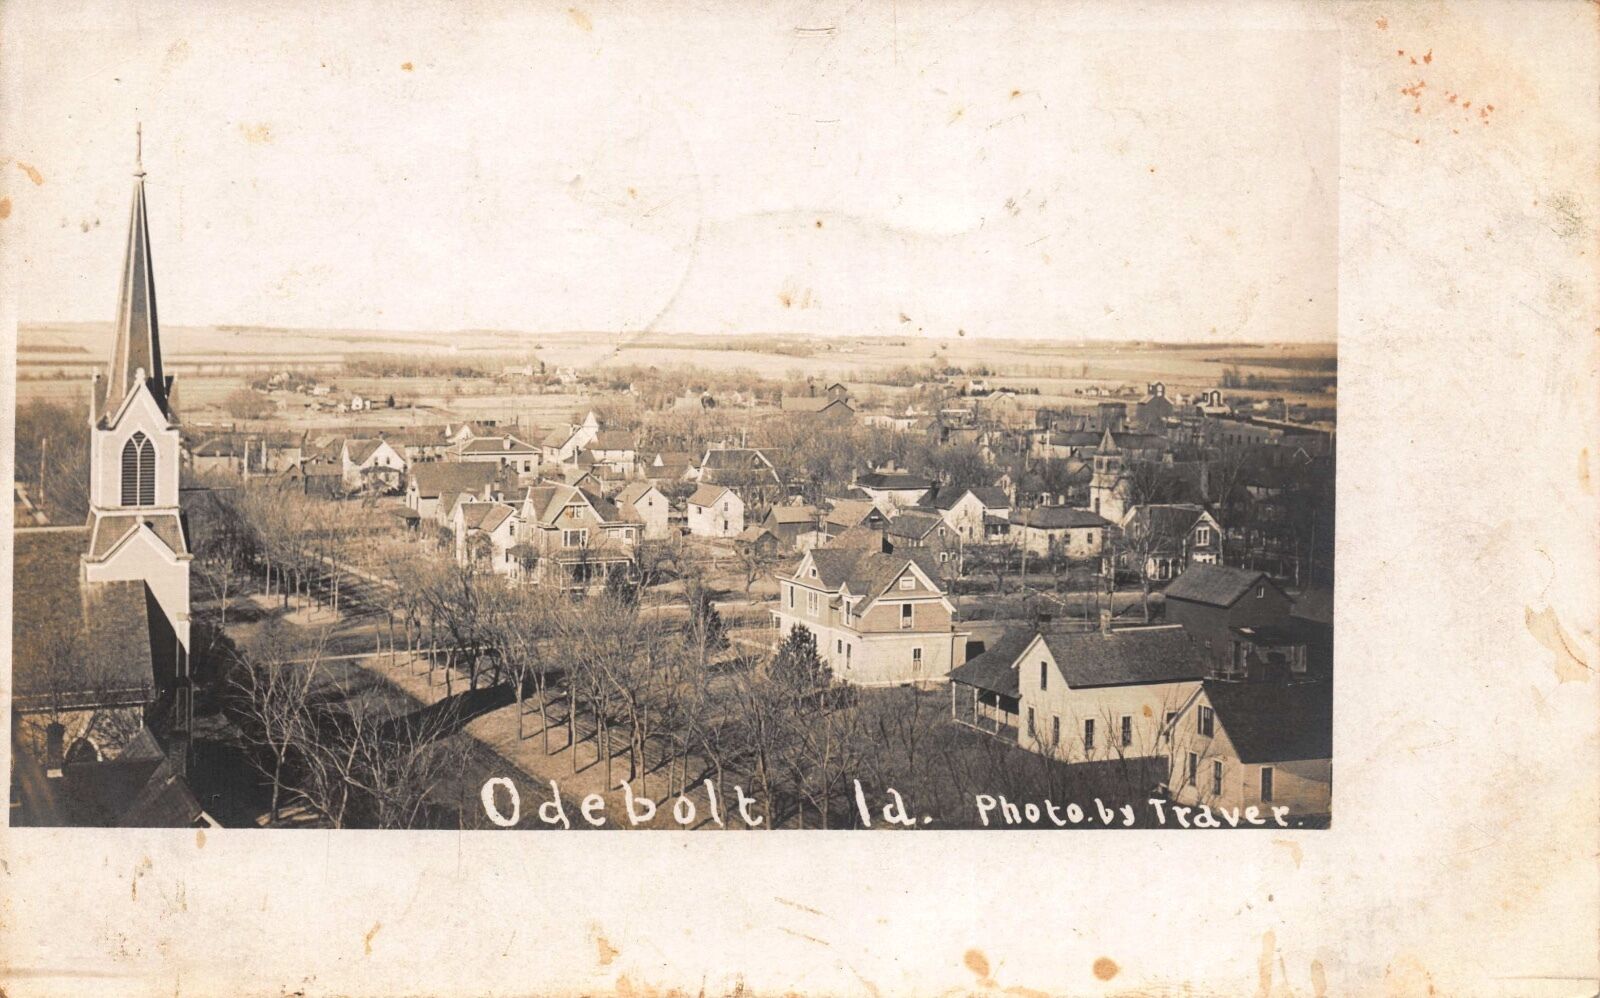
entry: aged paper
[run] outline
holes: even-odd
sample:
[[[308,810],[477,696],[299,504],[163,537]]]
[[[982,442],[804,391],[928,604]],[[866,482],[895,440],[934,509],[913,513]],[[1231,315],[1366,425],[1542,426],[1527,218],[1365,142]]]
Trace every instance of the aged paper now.
[[[10,817],[0,837],[0,987],[6,995],[932,994],[1589,995],[1599,989],[1600,616],[1597,11],[1588,3],[1126,5],[993,3],[311,5],[15,3],[0,8],[0,324],[14,488],[3,637]],[[1196,835],[1199,814],[1247,827]]]

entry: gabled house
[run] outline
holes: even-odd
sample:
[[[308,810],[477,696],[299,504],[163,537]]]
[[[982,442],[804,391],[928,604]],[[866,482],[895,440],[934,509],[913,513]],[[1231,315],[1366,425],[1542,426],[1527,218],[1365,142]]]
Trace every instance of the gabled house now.
[[[1210,654],[1217,670],[1231,674],[1244,674],[1249,666],[1248,655],[1254,645],[1262,648],[1283,647],[1271,643],[1282,638],[1290,617],[1293,602],[1265,573],[1215,564],[1194,564],[1168,585],[1165,592],[1166,620],[1182,625]],[[1238,634],[1240,628],[1253,629],[1253,634]],[[1293,671],[1303,674],[1303,665]]]
[[[988,517],[1008,519],[1012,509],[1011,501],[1000,487],[988,486],[972,488],[943,488],[933,499],[932,506],[966,544],[984,543],[987,535],[985,524]]]
[[[889,553],[873,550],[818,548],[807,552],[792,573],[779,575],[779,602],[773,612],[779,640],[796,626],[812,631],[819,653],[837,681],[870,686],[944,681],[954,663],[963,659],[966,634],[954,626],[954,608],[938,578],[937,565],[925,550]]]
[[[641,524],[641,537],[645,540],[655,540],[667,537],[669,533],[670,504],[667,498],[657,487],[647,481],[628,483],[612,498],[617,508],[625,513],[631,511]]]
[[[676,483],[688,481],[698,476],[698,467],[695,462],[694,455],[683,452],[657,452],[649,462],[644,464],[642,472],[644,478],[659,487],[670,487]]]
[[[1138,574],[1154,581],[1166,581],[1177,577],[1191,565],[1218,564],[1222,561],[1224,533],[1220,524],[1204,507],[1193,504],[1144,504],[1129,510],[1120,526],[1125,541],[1118,569]]]
[[[884,529],[884,534],[891,550],[898,552],[911,549],[924,550],[932,556],[942,579],[954,579],[961,574],[962,539],[939,515],[907,512],[893,517]]]
[[[709,537],[734,537],[744,530],[745,505],[743,499],[729,487],[702,483],[687,500],[687,529],[692,536]]]
[[[880,529],[886,527],[890,517],[872,501],[868,499],[831,499],[831,508],[823,517],[825,529],[832,534],[837,534],[856,526],[866,526],[873,529]]]
[[[538,472],[542,457],[541,450],[511,434],[475,436],[457,445],[455,452],[457,460],[464,462],[481,462],[509,468],[519,474],[533,474]]]
[[[602,584],[609,575],[619,572],[631,574],[635,548],[644,524],[609,502],[562,483],[545,482],[526,489],[519,512],[519,539],[524,548],[516,553],[530,568],[534,581],[570,589],[588,589]]]
[[[344,488],[348,492],[398,492],[402,486],[408,464],[403,454],[382,438],[346,438],[340,448],[339,457]]]
[[[782,495],[782,481],[772,461],[760,449],[741,447],[714,447],[706,451],[699,465],[698,480],[702,485],[714,485],[737,489],[745,501],[758,506],[767,505],[777,500]]]
[[[456,537],[455,554],[458,564],[475,563],[500,575],[514,577],[520,574],[520,567],[512,552],[518,541],[516,507],[499,502],[465,501],[456,503],[451,518]]]
[[[599,421],[594,412],[590,411],[568,425],[551,430],[541,441],[542,458],[544,463],[555,464],[568,463],[582,450],[595,440],[600,431]]]
[[[1264,683],[1207,679],[1194,699],[1169,724],[1169,740],[1180,745],[1166,792],[1181,804],[1233,808],[1258,807],[1265,819],[1272,808],[1285,808],[1287,821],[1324,819],[1331,811],[1332,689],[1330,682]]]
[[[1140,759],[1155,760],[1151,773],[1140,773],[1141,790],[1163,780],[1172,745],[1162,738],[1167,720],[1178,715],[1191,700],[1211,668],[1207,658],[1180,626],[1111,629],[1109,612],[1103,612],[1100,630],[1084,632],[1046,632],[1037,634],[1013,662],[1018,673],[1019,745],[1067,763]]]
[[[817,508],[808,504],[784,503],[770,507],[761,524],[777,538],[783,550],[795,550],[799,548],[802,537],[816,532],[820,523],[821,515]]]
[[[440,519],[443,514],[439,509],[441,497],[447,494],[466,494],[470,497],[486,501],[490,499],[500,469],[497,464],[478,462],[431,462],[414,465],[409,469],[406,493],[406,505],[424,521],[447,522]]]

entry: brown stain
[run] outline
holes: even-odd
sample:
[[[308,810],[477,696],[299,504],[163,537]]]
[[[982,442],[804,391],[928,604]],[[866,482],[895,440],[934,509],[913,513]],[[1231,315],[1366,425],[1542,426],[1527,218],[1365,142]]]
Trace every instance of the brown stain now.
[[[568,14],[575,25],[582,30],[586,32],[592,32],[593,28],[593,23],[591,19],[585,12],[578,8],[573,7],[568,9]]]
[[[1289,839],[1273,839],[1274,844],[1282,846],[1288,849],[1297,869],[1301,866],[1303,858],[1303,851],[1301,845],[1296,841]]]
[[[1275,949],[1275,935],[1273,931],[1269,930],[1262,935],[1262,947],[1261,954],[1258,959],[1258,998],[1270,998],[1272,990],[1272,966]]]
[[[1312,960],[1310,966],[1310,973],[1313,989],[1313,998],[1326,998],[1327,992],[1327,985],[1325,969],[1320,961]]]
[[[402,71],[408,72],[412,72],[414,68],[413,63],[408,61],[401,64]]]
[[[1149,705],[1147,704],[1142,707],[1142,713],[1144,717],[1149,718],[1153,717],[1153,713]]]
[[[1020,97],[1023,92],[1019,89],[1013,89],[1010,93],[1010,98],[1013,99]]]
[[[44,182],[42,175],[39,170],[30,164],[19,161],[15,165],[25,173],[33,184],[37,186],[42,186]]]
[[[784,308],[790,308],[793,304],[792,296],[786,292],[779,292],[778,299]]]
[[[632,199],[637,199],[638,195],[636,188],[630,186],[627,190],[628,196]]]
[[[967,969],[977,976],[984,985],[988,987],[990,980],[990,964],[985,954],[977,948],[970,948],[963,955],[963,962]]]
[[[204,829],[196,829],[196,844],[197,848],[202,849],[205,847],[206,841],[206,837]]]
[[[965,107],[958,107],[952,113],[947,124],[954,124],[964,116],[965,111]]]
[[[363,938],[364,949],[365,955],[371,956],[372,950],[372,940],[382,927],[381,921],[375,923],[365,934]]]
[[[1574,681],[1589,682],[1592,667],[1578,655],[1578,649],[1559,620],[1553,608],[1547,607],[1541,611],[1535,612],[1532,607],[1525,606],[1525,625],[1530,634],[1543,646],[1555,654],[1554,670],[1559,684]]]
[[[1095,977],[1102,981],[1109,981],[1119,973],[1120,969],[1119,965],[1111,958],[1102,956],[1096,959],[1093,964],[1093,972]]]
[[[595,934],[595,941],[598,964],[603,967],[611,964],[620,953],[603,935]]]
[[[820,229],[824,228],[824,224],[821,219],[817,219],[814,224],[815,228]]]
[[[1376,19],[1375,23],[1379,30],[1387,30],[1388,26],[1387,19],[1381,16]]]
[[[1585,447],[1580,450],[1579,460],[1578,483],[1585,494],[1593,494],[1593,488],[1589,466],[1589,450]]]
[[[1390,963],[1385,969],[1383,994],[1388,998],[1423,998],[1437,994],[1431,974],[1418,958],[1409,954],[1403,954]]]
[[[12,208],[12,203],[10,197],[0,198],[0,220],[9,218]]]
[[[266,123],[249,124],[240,123],[239,128],[246,141],[252,144],[265,144],[272,140],[271,126]]]

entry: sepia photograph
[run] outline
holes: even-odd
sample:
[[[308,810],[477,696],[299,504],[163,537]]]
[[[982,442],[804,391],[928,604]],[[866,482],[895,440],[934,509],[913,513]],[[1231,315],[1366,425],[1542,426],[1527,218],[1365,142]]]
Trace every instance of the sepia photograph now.
[[[749,119],[812,154],[781,176],[767,149],[716,135],[716,108],[685,109],[621,83],[566,101],[552,78],[490,62],[294,65],[300,86],[255,121],[205,99],[233,62],[198,37],[166,46],[145,87],[106,81],[117,97],[49,134],[70,173],[51,204],[64,214],[20,276],[16,411],[13,822],[18,824],[377,828],[626,826],[724,828],[1307,826],[1330,818],[1337,351],[1333,127],[1243,125],[1283,94],[1253,95],[1253,73],[1236,72],[1230,108],[1197,125],[1199,94],[1146,97],[1067,86],[1105,53],[1028,92],[969,77],[936,108],[949,119],[918,154],[791,98]],[[383,112],[512,81],[525,128],[512,133]],[[1301,90],[1327,92],[1328,39],[1309,36],[1287,53]],[[1240,35],[1180,56],[1213,72],[1266,46]],[[780,46],[795,63],[838,54],[833,31],[801,26]],[[1208,156],[1169,160],[1161,144],[1201,126],[1218,129]],[[355,120],[312,112],[375,86],[379,111]],[[935,271],[913,272],[907,250],[936,240]],[[247,67],[264,84],[289,66]]]
[[[187,897],[240,879],[240,904],[295,921],[263,869],[292,858],[372,912],[339,960],[399,947],[396,922],[446,859],[461,911],[487,905],[506,869],[470,857],[541,865],[541,892],[585,891],[548,870],[644,878],[670,855],[783,886],[777,916],[800,951],[837,959],[833,977],[762,979],[750,962],[621,976],[617,935],[571,910],[590,977],[527,980],[508,992],[483,979],[449,993],[932,993],[934,978],[889,976],[827,925],[851,884],[959,917],[942,872],[927,895],[875,866],[946,864],[1002,892],[1046,869],[1231,883],[1233,921],[1331,894],[1361,868],[1346,835],[1411,842],[1427,808],[1544,768],[1530,746],[1544,727],[1522,727],[1509,757],[1471,771],[1451,725],[1513,728],[1472,655],[1558,662],[1504,695],[1556,724],[1590,690],[1592,573],[1556,567],[1582,547],[1526,535],[1530,474],[1484,476],[1471,463],[1541,446],[1594,415],[1558,383],[1555,336],[1496,351],[1431,315],[1394,250],[1431,233],[1405,212],[1433,203],[1362,142],[1453,191],[1487,144],[1527,125],[1543,77],[1508,83],[1461,67],[1490,56],[1443,15],[1333,2],[1146,11],[1113,4],[4,4],[4,117],[0,119],[13,524],[7,530],[9,863],[80,841],[85,869],[123,851],[114,892],[182,924]],[[1417,258],[1508,252],[1508,239],[1549,239],[1542,260],[1592,245],[1592,182],[1515,187],[1528,148],[1477,189],[1515,190],[1518,206],[1482,212]],[[980,940],[939,956],[976,993],[1190,993],[1124,948],[1075,956],[1073,984],[1019,977]],[[1240,992],[1323,995],[1336,933],[1280,968],[1271,930],[1247,942]],[[1521,318],[1587,329],[1576,275],[1523,294]],[[156,959],[154,937],[104,925],[105,973]],[[49,955],[11,956],[46,991],[97,980]],[[502,832],[899,832],[882,836],[505,836]],[[1560,34],[1561,4],[1536,4],[1523,46]],[[1441,263],[1417,284],[1447,297],[1474,286]],[[447,993],[427,972],[358,993]],[[279,974],[261,986],[276,993],[357,993]],[[1498,654],[1466,628],[1495,626],[1528,649]],[[1450,839],[1441,856],[1498,855],[1486,838]],[[1433,765],[1438,782],[1414,793],[1396,767]],[[249,854],[224,880],[186,865]],[[1541,580],[1481,613],[1502,580]]]

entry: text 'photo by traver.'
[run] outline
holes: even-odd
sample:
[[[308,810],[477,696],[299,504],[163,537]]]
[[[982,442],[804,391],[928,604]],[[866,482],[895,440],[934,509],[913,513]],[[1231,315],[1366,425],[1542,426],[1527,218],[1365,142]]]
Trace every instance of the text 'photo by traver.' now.
[[[210,102],[201,93],[232,63],[197,34],[109,101],[38,140],[78,156],[51,186],[17,282],[11,825],[355,829],[1324,829],[1332,822],[1338,124],[1260,113],[1287,86],[1336,107],[1332,44],[1316,35],[1269,56],[1298,66],[1268,88],[1241,68],[1256,39],[1173,49],[1162,73],[1203,72],[1224,95],[1134,89],[1096,66],[1136,42],[972,73],[903,109],[875,90],[862,107],[785,87],[737,108],[616,78],[583,93],[550,82],[507,97],[523,126],[502,129],[486,111],[442,116],[454,93],[482,87],[506,66],[299,57],[298,117]],[[777,61],[827,58],[833,30],[818,26],[767,46]],[[366,88],[378,104],[370,119],[327,113]],[[250,66],[254,86],[282,86],[280,68]],[[1162,155],[1179,132],[1187,155]]]

